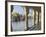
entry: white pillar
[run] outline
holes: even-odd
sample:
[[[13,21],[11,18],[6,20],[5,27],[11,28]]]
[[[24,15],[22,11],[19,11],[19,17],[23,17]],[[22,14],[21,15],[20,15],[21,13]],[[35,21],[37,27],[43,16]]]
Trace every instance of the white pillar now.
[[[27,28],[26,23],[27,18],[26,20],[26,8],[24,7],[25,18],[25,22],[24,26],[25,24],[25,29],[24,30],[28,29]]]
[[[31,25],[34,25],[34,9],[32,9],[33,14],[32,12],[33,21],[32,19],[33,24]]]
[[[35,22],[37,26],[38,24],[38,11],[36,9],[36,22]]]

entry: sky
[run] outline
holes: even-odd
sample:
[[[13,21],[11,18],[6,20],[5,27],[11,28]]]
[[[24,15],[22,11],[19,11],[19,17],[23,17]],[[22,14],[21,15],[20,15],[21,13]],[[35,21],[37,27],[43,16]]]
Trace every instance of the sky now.
[[[13,6],[13,10],[20,14],[24,15],[24,7],[15,5]],[[29,9],[29,14],[32,14],[32,8]]]
[[[15,12],[16,11],[18,13],[23,15],[24,13],[24,11],[23,7],[19,6],[15,6],[14,4],[13,8]]]

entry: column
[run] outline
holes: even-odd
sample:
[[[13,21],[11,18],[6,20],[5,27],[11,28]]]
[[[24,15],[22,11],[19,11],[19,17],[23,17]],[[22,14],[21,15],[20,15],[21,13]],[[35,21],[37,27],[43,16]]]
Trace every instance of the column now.
[[[34,14],[34,9],[32,9],[33,13],[32,16],[33,18],[32,22],[33,20],[33,24],[31,25],[34,25],[34,18],[35,12]]]
[[[29,9],[26,5],[25,9],[26,7],[26,16],[25,17],[26,21],[26,25],[25,30],[28,30],[28,17]]]
[[[36,10],[34,8],[34,25],[36,25]]]

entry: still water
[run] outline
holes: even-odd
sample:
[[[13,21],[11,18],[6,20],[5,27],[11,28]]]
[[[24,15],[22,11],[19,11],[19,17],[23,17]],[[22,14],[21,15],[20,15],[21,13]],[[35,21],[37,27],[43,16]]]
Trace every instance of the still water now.
[[[13,31],[24,31],[24,30],[26,26],[26,25],[25,21],[19,21],[17,22],[12,22],[12,27]],[[28,27],[30,27],[34,24],[33,23],[32,19],[28,19]]]

